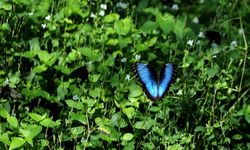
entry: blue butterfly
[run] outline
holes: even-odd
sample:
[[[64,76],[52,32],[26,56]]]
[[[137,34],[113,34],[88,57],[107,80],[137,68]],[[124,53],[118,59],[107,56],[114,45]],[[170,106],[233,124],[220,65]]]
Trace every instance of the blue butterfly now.
[[[142,63],[136,63],[132,66],[142,85],[145,90],[148,97],[153,101],[159,100],[163,98],[171,83],[174,75],[174,68],[173,64],[165,64],[161,71],[161,73],[159,77],[156,72],[150,67],[146,64]]]

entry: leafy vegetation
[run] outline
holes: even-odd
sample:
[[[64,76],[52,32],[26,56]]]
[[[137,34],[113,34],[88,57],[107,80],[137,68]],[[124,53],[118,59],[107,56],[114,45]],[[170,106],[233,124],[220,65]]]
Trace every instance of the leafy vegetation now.
[[[214,1],[186,1],[182,0],[170,1],[151,0],[119,2],[115,1],[62,0],[58,1],[42,0],[18,0],[8,1],[2,0],[0,4],[0,45],[1,49],[0,64],[0,149],[127,149],[250,149],[250,91],[250,58],[248,50],[249,45],[250,29],[250,4],[248,0]],[[143,94],[143,90],[135,79],[131,68],[131,64],[139,61],[149,63],[159,70],[164,63],[173,63],[176,67],[176,77],[165,98],[160,101],[153,103]],[[200,34],[209,30],[219,32],[222,40],[220,45],[215,46]],[[88,79],[84,82],[76,78],[70,78],[70,73],[80,66],[86,66],[88,71]]]

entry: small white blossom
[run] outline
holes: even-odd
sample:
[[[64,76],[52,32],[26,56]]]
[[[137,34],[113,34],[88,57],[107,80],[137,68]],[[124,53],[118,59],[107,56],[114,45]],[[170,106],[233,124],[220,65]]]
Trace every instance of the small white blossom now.
[[[46,24],[45,23],[40,25],[43,27],[41,28],[45,29],[46,28]]]
[[[86,65],[90,66],[92,63],[92,61],[90,61],[86,63],[88,64]]]
[[[127,62],[127,58],[122,58],[121,61],[122,62],[124,63]]]
[[[231,42],[230,45],[231,46],[232,46],[236,47],[237,45],[237,40],[236,42],[235,40]]]
[[[139,55],[135,55],[135,58],[137,61],[140,60],[141,56]]]
[[[6,80],[4,82],[4,86],[8,85],[9,83],[9,79],[7,77]]]
[[[102,9],[99,13],[100,16],[104,16],[105,15],[105,11],[103,10]]]
[[[177,95],[183,95],[183,91],[181,90],[180,89],[177,93]]]
[[[194,23],[198,24],[199,22],[199,21],[198,17],[196,17],[191,21]]]
[[[171,9],[176,11],[180,9],[179,8],[178,4],[173,4],[171,8]]]
[[[78,95],[74,95],[72,99],[75,100],[79,100],[79,96]]]
[[[96,15],[93,13],[91,13],[90,17],[92,18],[96,18]]]
[[[34,12],[31,12],[27,14],[30,16],[34,15]]]
[[[239,34],[243,34],[244,33],[244,29],[241,28],[239,31]]]
[[[49,15],[48,15],[44,18],[49,21],[51,20],[51,16]]]
[[[130,80],[130,75],[126,75],[125,80]]]
[[[107,9],[107,5],[105,4],[101,4],[100,7],[101,8],[105,10]]]
[[[237,41],[232,41],[230,44],[230,50],[234,50],[237,45]]]
[[[128,7],[128,3],[118,2],[116,5],[116,7],[121,7],[119,8],[126,9]]]
[[[204,32],[199,32],[199,33],[198,37],[203,38],[205,37]]]
[[[201,5],[203,2],[204,4],[204,0],[200,0]]]
[[[193,46],[194,41],[192,40],[188,40],[187,43],[188,45]]]

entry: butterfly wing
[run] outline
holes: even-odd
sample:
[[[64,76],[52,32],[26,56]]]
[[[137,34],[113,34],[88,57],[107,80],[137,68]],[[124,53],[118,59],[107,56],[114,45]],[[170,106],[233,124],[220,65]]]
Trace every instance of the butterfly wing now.
[[[173,64],[167,64],[162,68],[161,73],[159,85],[158,99],[161,99],[164,95],[168,89],[172,81],[174,73],[174,68]]]
[[[158,87],[156,78],[156,74],[154,70],[150,68],[147,64],[141,63],[135,63],[133,66],[134,69],[139,79],[142,84],[143,88],[145,89],[146,93],[151,100],[156,100],[158,96]]]

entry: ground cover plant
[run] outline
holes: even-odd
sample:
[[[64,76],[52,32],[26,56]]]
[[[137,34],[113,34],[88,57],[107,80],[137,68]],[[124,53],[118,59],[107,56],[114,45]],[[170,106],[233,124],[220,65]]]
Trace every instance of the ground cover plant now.
[[[246,0],[239,1],[235,0],[193,0],[171,0],[112,1],[66,0],[53,1],[47,0],[1,0],[0,5],[0,46],[1,50],[0,61],[0,149],[132,149],[250,149],[250,78],[250,58],[248,50],[250,34],[250,2]],[[155,70],[160,70],[165,63],[172,63],[175,67],[175,78],[164,98],[158,101],[153,102],[145,95],[140,83],[136,80],[131,65],[137,62],[141,62],[152,65]]]

